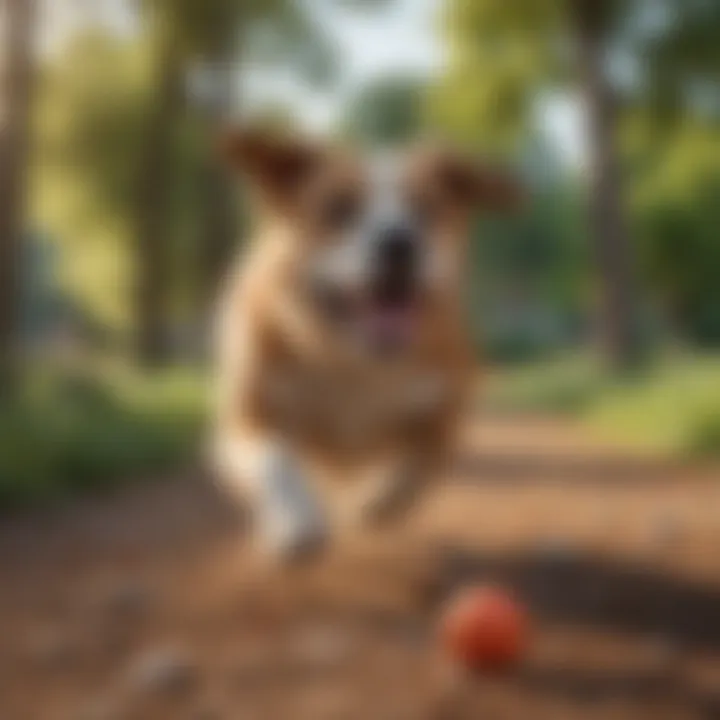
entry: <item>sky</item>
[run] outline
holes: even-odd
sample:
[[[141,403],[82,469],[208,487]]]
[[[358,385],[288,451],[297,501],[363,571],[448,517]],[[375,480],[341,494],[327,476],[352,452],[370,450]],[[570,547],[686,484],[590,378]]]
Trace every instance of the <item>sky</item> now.
[[[329,91],[322,91],[300,83],[288,73],[246,73],[241,92],[245,103],[291,104],[300,118],[310,129],[320,132],[332,125],[348,98],[362,85],[386,74],[410,74],[427,75],[441,71],[445,60],[441,43],[435,31],[441,0],[394,0],[384,9],[365,13],[334,6],[327,0],[300,0],[307,4],[317,22],[340,51],[342,62],[339,82]],[[105,25],[118,33],[130,34],[136,30],[131,10],[132,0],[44,0],[45,6],[41,46],[45,52],[54,52],[77,27],[88,20]],[[583,162],[582,118],[577,105],[570,97],[545,99],[538,107],[538,118],[541,129],[562,160],[573,167]]]
[[[399,71],[427,73],[439,70],[442,66],[444,58],[441,46],[435,30],[436,20],[439,10],[437,0],[394,0],[386,10],[363,13],[337,9],[323,14],[328,30],[337,40],[345,52],[344,65],[349,76],[356,81],[384,74],[389,67]]]
[[[342,49],[344,81],[328,95],[298,85],[289,78],[275,78],[269,82],[262,75],[252,78],[245,91],[259,99],[293,99],[311,128],[319,130],[331,125],[347,99],[360,86],[386,74],[415,74],[427,76],[441,72],[445,61],[442,45],[436,31],[441,0],[394,0],[383,12],[361,13],[338,9],[317,16],[326,32]],[[571,97],[550,97],[538,104],[537,115],[541,131],[558,154],[561,161],[571,167],[581,166],[585,161],[582,118],[578,104]],[[318,0],[306,0],[311,8],[319,6]]]
[[[317,90],[299,83],[292,77],[275,74],[269,76],[261,73],[248,77],[243,91],[244,97],[260,102],[287,101],[291,99],[298,108],[303,119],[313,129],[321,130],[332,124],[347,100],[358,88],[376,78],[391,74],[409,74],[426,75],[439,72],[442,68],[444,59],[441,45],[434,31],[434,23],[438,8],[438,0],[395,0],[387,5],[387,9],[361,12],[335,6],[325,0],[305,0],[323,32],[339,50],[342,61],[338,82],[328,91]]]

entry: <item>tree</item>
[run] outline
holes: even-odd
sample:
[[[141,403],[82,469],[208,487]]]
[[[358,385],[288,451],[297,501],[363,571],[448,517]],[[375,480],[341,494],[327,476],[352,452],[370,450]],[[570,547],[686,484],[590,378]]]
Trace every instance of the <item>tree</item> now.
[[[601,281],[600,326],[607,359],[614,370],[627,369],[636,363],[640,351],[637,322],[635,263],[624,207],[623,181],[616,141],[618,125],[618,107],[616,97],[606,71],[608,49],[616,10],[608,0],[572,0],[570,7],[570,27],[576,43],[580,86],[586,113],[589,178],[590,232]]]
[[[86,311],[121,337],[129,331],[137,349],[138,327],[146,334],[146,346],[157,342],[153,326],[164,334],[172,321],[196,319],[198,302],[204,302],[234,239],[234,192],[213,155],[216,127],[232,108],[232,92],[238,78],[237,54],[270,64],[289,64],[316,77],[328,52],[322,43],[307,41],[314,30],[289,14],[263,16],[281,1],[256,2],[258,13],[238,22],[237,16],[209,15],[209,5],[188,0],[186,7],[198,16],[171,16],[180,26],[167,35],[170,26],[156,14],[137,36],[122,37],[92,25],[73,36],[57,55],[41,66],[38,111],[38,152],[34,154],[33,213],[58,247],[58,268],[64,291]],[[223,87],[202,107],[189,101],[186,92],[188,71],[205,64],[222,69]],[[249,1],[213,0],[219,8],[242,5],[244,12],[254,7]],[[171,112],[158,89],[162,86],[173,88]],[[225,202],[228,209],[224,230],[216,208]],[[171,37],[178,52],[168,56],[161,52]],[[167,348],[150,347],[151,365]],[[166,6],[175,13],[183,6],[175,1]],[[184,24],[193,30],[188,37],[178,31]],[[212,54],[222,38],[224,53]],[[163,9],[147,2],[147,12]],[[268,23],[266,31],[258,32],[259,22]],[[226,61],[209,59],[226,53]],[[245,40],[235,37],[244,27]],[[138,243],[139,229],[146,242]],[[151,221],[159,233],[150,233]],[[173,72],[161,71],[171,65]]]
[[[157,90],[148,111],[145,141],[138,178],[138,215],[135,300],[136,308],[137,355],[142,365],[149,367],[161,364],[166,360],[168,344],[166,316],[170,266],[169,246],[170,242],[169,195],[173,170],[173,133],[177,128],[183,101],[183,70],[181,50],[178,39],[166,20],[157,19],[154,65],[155,75],[153,85]]]
[[[617,370],[631,365],[637,356],[635,259],[626,217],[618,133],[627,97],[621,97],[609,71],[612,57],[652,57],[652,67],[635,93],[665,100],[686,85],[691,74],[707,68],[717,53],[706,23],[711,12],[717,14],[716,4],[701,0],[649,2],[645,0],[537,0],[532,3],[492,0],[451,0],[444,20],[451,53],[450,71],[435,96],[436,120],[458,134],[509,144],[532,123],[533,102],[539,91],[575,85],[586,110],[589,177],[590,231],[602,289],[600,308],[602,338],[608,363]],[[672,22],[656,22],[665,10]]]
[[[129,308],[137,199],[137,166],[142,150],[150,88],[146,45],[139,41],[120,38],[100,29],[88,28],[75,35],[59,53],[40,66],[37,93],[37,151],[34,155],[31,212],[59,250],[57,271],[64,291],[91,316],[114,331],[127,332],[130,320]]]
[[[720,123],[696,118],[677,128],[662,146],[662,150],[638,179],[633,196],[634,221],[640,245],[641,268],[654,306],[678,337],[694,346],[720,348],[720,286],[716,280],[720,271],[720,244],[717,237],[720,215],[717,199],[720,188]]]
[[[19,282],[22,235],[25,229],[25,211],[26,177],[30,132],[30,117],[33,92],[34,68],[33,48],[35,21],[35,0],[8,0],[5,5],[5,62],[2,92],[4,97],[6,112],[5,122],[0,135],[0,366],[9,362],[15,350],[17,337]]]
[[[645,40],[642,51],[647,59],[648,77],[640,95],[630,108],[624,133],[631,160],[636,169],[633,197],[634,220],[640,242],[641,267],[653,301],[678,336],[694,345],[718,347],[720,343],[720,289],[716,280],[720,267],[720,248],[716,229],[720,220],[716,199],[720,190],[720,100],[717,81],[720,71],[720,47],[716,40],[720,32],[720,4],[689,0],[678,7],[675,2],[668,3],[673,21]]]

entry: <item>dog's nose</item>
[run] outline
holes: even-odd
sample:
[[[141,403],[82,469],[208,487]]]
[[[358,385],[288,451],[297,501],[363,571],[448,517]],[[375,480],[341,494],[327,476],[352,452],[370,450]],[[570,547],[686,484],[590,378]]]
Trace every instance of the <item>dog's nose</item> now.
[[[416,243],[414,234],[410,229],[400,226],[387,228],[380,236],[378,251],[380,264],[389,271],[400,273],[411,272],[414,266],[416,258]]]

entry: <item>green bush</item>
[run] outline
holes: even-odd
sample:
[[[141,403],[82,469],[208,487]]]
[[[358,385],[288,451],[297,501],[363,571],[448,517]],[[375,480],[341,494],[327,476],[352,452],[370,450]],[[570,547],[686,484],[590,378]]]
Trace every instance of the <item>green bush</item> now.
[[[634,380],[611,385],[587,413],[587,420],[593,428],[609,437],[652,451],[678,456],[709,455],[713,450],[712,419],[720,414],[720,362],[715,358],[692,357],[662,363]],[[714,452],[720,451],[720,445],[716,445]]]
[[[680,457],[720,457],[720,360],[716,357],[692,357],[664,359],[649,367],[643,372],[619,378],[604,373],[599,364],[586,357],[577,356],[505,369],[491,376],[481,396],[485,407],[508,411],[551,413],[574,416],[599,435],[622,444],[651,452]]]
[[[204,421],[203,392],[201,380],[187,373],[176,373],[154,377],[141,377],[124,372],[80,375],[38,372],[33,374],[0,408],[0,509],[59,497],[71,491],[105,488],[124,478],[185,462],[195,453]]]
[[[534,412],[575,415],[588,408],[603,391],[607,383],[597,363],[587,356],[571,356],[506,367],[492,374],[481,391],[482,405],[491,410],[522,412]]]
[[[715,412],[711,412],[697,419],[688,437],[687,448],[688,452],[695,456],[713,458],[720,458],[720,408]]]

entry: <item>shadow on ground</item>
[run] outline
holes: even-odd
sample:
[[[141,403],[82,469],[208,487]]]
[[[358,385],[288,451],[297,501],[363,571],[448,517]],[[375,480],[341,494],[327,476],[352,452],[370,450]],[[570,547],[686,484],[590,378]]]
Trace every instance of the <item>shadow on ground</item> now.
[[[536,616],[544,621],[581,624],[617,632],[646,635],[714,651],[720,651],[720,589],[677,579],[659,572],[648,566],[574,555],[573,551],[545,549],[536,554],[494,555],[445,546],[439,550],[442,568],[440,595],[449,596],[454,588],[480,580],[486,582],[491,579],[512,588],[528,602]]]

